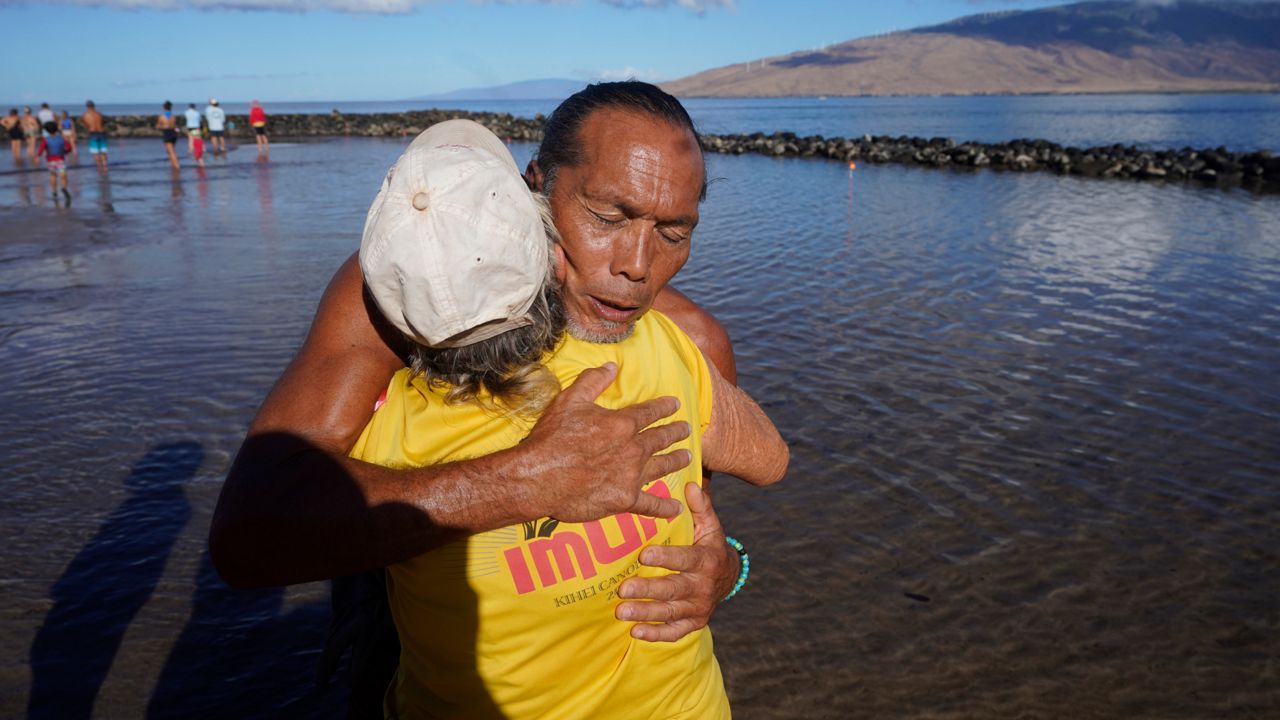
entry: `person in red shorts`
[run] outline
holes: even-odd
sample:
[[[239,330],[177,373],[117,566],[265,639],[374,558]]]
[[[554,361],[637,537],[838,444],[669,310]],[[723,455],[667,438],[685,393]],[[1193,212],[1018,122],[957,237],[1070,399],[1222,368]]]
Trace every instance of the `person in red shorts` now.
[[[203,137],[196,135],[191,135],[190,140],[192,148],[192,155],[199,167],[205,167],[205,163],[203,159],[205,148],[205,143]]]
[[[265,111],[260,104],[258,100],[254,99],[251,103],[251,108],[249,114],[249,121],[254,130],[258,150],[260,155],[267,155],[269,142],[267,136],[267,117]]]
[[[60,133],[56,122],[51,121],[44,124],[43,129],[46,135],[40,139],[37,151],[37,156],[45,156],[50,174],[51,191],[57,204],[58,185],[59,177],[61,181],[61,191],[68,207],[71,203],[71,196],[69,192],[65,159],[67,154],[74,151],[74,142]]]

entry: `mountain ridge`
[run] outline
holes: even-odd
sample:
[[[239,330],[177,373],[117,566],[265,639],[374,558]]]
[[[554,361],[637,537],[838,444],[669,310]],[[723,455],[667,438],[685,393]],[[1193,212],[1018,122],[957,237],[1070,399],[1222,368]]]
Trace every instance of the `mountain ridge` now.
[[[679,96],[912,95],[1054,94],[1142,92],[1274,92],[1280,89],[1280,4],[1185,0],[1168,5],[1120,1],[1079,3],[1025,11],[1006,11],[967,16],[946,23],[838,43],[819,50],[803,51],[716,68],[662,84],[665,89]]]
[[[585,81],[559,78],[546,78],[513,82],[497,86],[465,88],[447,92],[409,98],[408,101],[431,100],[529,100],[562,99],[581,89],[586,83]]]

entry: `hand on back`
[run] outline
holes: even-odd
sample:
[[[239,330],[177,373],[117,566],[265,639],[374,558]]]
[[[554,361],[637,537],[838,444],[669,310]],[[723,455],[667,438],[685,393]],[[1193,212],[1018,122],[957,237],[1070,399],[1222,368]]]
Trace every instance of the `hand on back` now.
[[[679,409],[678,400],[666,396],[617,410],[602,408],[593,402],[615,379],[618,371],[612,363],[584,371],[548,408],[519,448],[524,457],[525,479],[534,512],[566,522],[583,522],[627,511],[657,517],[674,517],[682,510],[679,501],[647,494],[642,487],[688,465],[692,457],[686,449],[663,453],[668,446],[689,436],[689,424],[681,420],[645,429]]]

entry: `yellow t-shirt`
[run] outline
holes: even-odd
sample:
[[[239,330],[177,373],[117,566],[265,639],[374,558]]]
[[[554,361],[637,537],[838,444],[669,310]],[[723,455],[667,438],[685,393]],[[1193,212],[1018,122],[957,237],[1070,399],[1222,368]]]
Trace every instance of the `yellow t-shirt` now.
[[[631,623],[614,618],[617,586],[627,577],[666,574],[665,570],[639,566],[638,553],[649,544],[692,545],[694,524],[687,509],[672,521],[622,514],[587,523],[559,523],[550,517],[473,536],[388,568],[388,595],[402,645],[400,668],[388,710],[393,718],[619,718],[729,718],[729,707],[708,629],[692,633],[675,643],[650,643],[630,638]],[[618,344],[593,344],[567,337],[546,362],[565,388],[584,370],[612,361],[619,366],[619,377],[596,402],[612,409],[670,394],[682,404],[676,416],[698,430],[675,447],[691,451],[691,465],[645,488],[649,492],[682,500],[686,483],[701,482],[701,433],[710,422],[712,402],[709,372],[699,349],[672,321],[653,310],[638,320],[633,336]],[[486,455],[516,445],[532,425],[496,415],[473,403],[446,405],[442,394],[405,370],[393,377],[384,405],[377,411],[353,449],[352,457],[391,467],[419,467]]]

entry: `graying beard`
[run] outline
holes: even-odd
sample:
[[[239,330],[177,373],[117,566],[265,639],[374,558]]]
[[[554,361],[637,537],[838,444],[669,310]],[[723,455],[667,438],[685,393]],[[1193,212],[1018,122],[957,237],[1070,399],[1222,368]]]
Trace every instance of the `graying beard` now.
[[[635,328],[634,322],[628,325],[625,332],[619,335],[605,335],[584,326],[571,317],[567,322],[567,330],[572,337],[587,342],[602,344],[612,344],[621,342],[631,336]],[[601,321],[608,326],[617,324]]]

